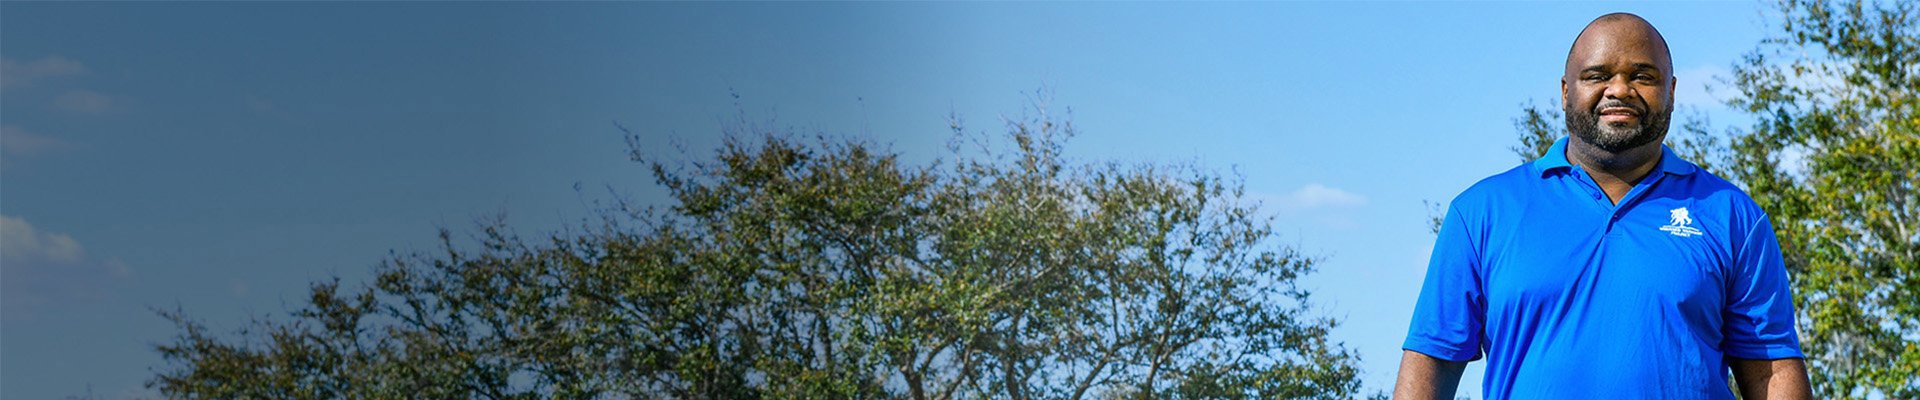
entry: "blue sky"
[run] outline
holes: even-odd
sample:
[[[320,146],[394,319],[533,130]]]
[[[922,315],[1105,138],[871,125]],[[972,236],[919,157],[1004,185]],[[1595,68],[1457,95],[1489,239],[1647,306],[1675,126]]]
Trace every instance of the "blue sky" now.
[[[1443,201],[1477,180],[1515,165],[1513,119],[1523,102],[1554,99],[1567,46],[1583,24],[1604,12],[1631,11],[1650,19],[1669,39],[1680,84],[1677,100],[1724,124],[1742,122],[1700,85],[1725,72],[1767,32],[1761,4],[1750,2],[1636,3],[935,3],[877,4],[445,3],[63,4],[0,2],[0,242],[0,298],[0,398],[43,399],[89,392],[110,398],[144,395],[142,383],[161,362],[150,346],[170,339],[175,329],[149,309],[178,307],[221,331],[238,328],[252,316],[278,318],[301,301],[309,283],[335,276],[357,283],[389,253],[432,249],[436,227],[468,228],[475,218],[502,213],[524,234],[539,234],[577,223],[612,191],[642,197],[659,196],[645,171],[629,161],[616,120],[666,155],[674,142],[705,157],[736,110],[798,130],[870,138],[919,161],[944,155],[949,113],[959,115],[972,131],[998,132],[1002,115],[1017,115],[1044,86],[1056,110],[1070,109],[1081,134],[1068,144],[1068,156],[1085,161],[1187,162],[1243,175],[1248,192],[1276,215],[1283,242],[1324,259],[1308,282],[1320,309],[1345,321],[1334,337],[1361,352],[1368,388],[1390,388],[1410,310],[1431,244],[1423,200]],[[1479,367],[1473,367],[1461,390],[1478,398]]]

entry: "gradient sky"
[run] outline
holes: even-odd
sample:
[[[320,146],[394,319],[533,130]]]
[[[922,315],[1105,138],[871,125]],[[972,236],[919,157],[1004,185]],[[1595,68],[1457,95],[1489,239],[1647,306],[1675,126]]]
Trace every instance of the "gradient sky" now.
[[[1334,337],[1361,353],[1368,389],[1388,390],[1431,244],[1423,200],[1445,201],[1476,180],[1517,165],[1513,119],[1523,102],[1553,100],[1567,47],[1583,24],[1606,11],[1638,12],[1666,33],[1681,86],[1676,99],[1724,124],[1743,122],[1702,85],[1726,71],[1768,31],[1759,3],[1266,3],[550,4],[450,3],[60,4],[0,2],[0,132],[0,398],[44,399],[89,393],[112,399],[151,394],[141,385],[161,363],[151,348],[177,332],[150,310],[179,308],[224,333],[255,317],[279,318],[302,303],[309,283],[337,276],[356,285],[389,253],[432,250],[437,227],[468,229],[476,218],[499,214],[529,237],[578,223],[612,192],[646,198],[660,195],[645,171],[630,161],[616,121],[668,156],[677,142],[696,158],[709,156],[728,121],[744,115],[795,130],[870,138],[919,161],[944,155],[949,113],[961,116],[970,131],[1000,132],[1002,115],[1019,115],[1043,87],[1081,130],[1067,150],[1077,160],[1185,162],[1244,176],[1247,190],[1277,217],[1282,242],[1324,259],[1308,283],[1320,310],[1345,321]],[[1462,393],[1478,398],[1479,367],[1462,383]]]

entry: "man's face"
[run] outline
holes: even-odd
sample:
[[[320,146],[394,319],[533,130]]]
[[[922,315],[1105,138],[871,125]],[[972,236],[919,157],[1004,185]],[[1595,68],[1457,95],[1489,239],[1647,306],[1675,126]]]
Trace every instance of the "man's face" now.
[[[1600,22],[1589,27],[1577,40],[1569,56],[1562,82],[1564,111],[1570,134],[1588,144],[1612,152],[1618,152],[1663,140],[1668,128],[1673,107],[1671,65],[1664,42],[1652,28],[1638,20]]]

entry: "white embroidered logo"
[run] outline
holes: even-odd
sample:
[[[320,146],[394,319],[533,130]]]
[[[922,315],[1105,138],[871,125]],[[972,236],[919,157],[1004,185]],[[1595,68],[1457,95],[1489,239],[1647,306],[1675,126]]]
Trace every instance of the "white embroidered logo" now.
[[[1703,234],[1700,230],[1690,226],[1694,222],[1686,208],[1683,207],[1670,210],[1670,223],[1658,229],[1680,237],[1689,237]]]

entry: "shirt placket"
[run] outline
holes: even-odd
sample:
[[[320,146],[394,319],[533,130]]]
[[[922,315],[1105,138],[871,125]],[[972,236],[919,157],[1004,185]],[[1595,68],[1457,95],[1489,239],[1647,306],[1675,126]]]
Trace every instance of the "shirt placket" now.
[[[1618,205],[1611,209],[1607,226],[1608,235],[1614,235],[1614,227],[1619,223],[1625,214],[1637,206],[1638,201],[1643,198],[1664,178],[1665,174],[1661,171],[1656,169],[1634,186],[1622,198]]]
[[[1586,191],[1593,204],[1605,212],[1606,220],[1604,224],[1607,235],[1613,234],[1615,225],[1620,221],[1623,215],[1632,209],[1639,199],[1664,177],[1664,173],[1657,168],[1630,189],[1617,204],[1610,201],[1603,190],[1598,185],[1585,171],[1577,167],[1572,168],[1580,187]]]

